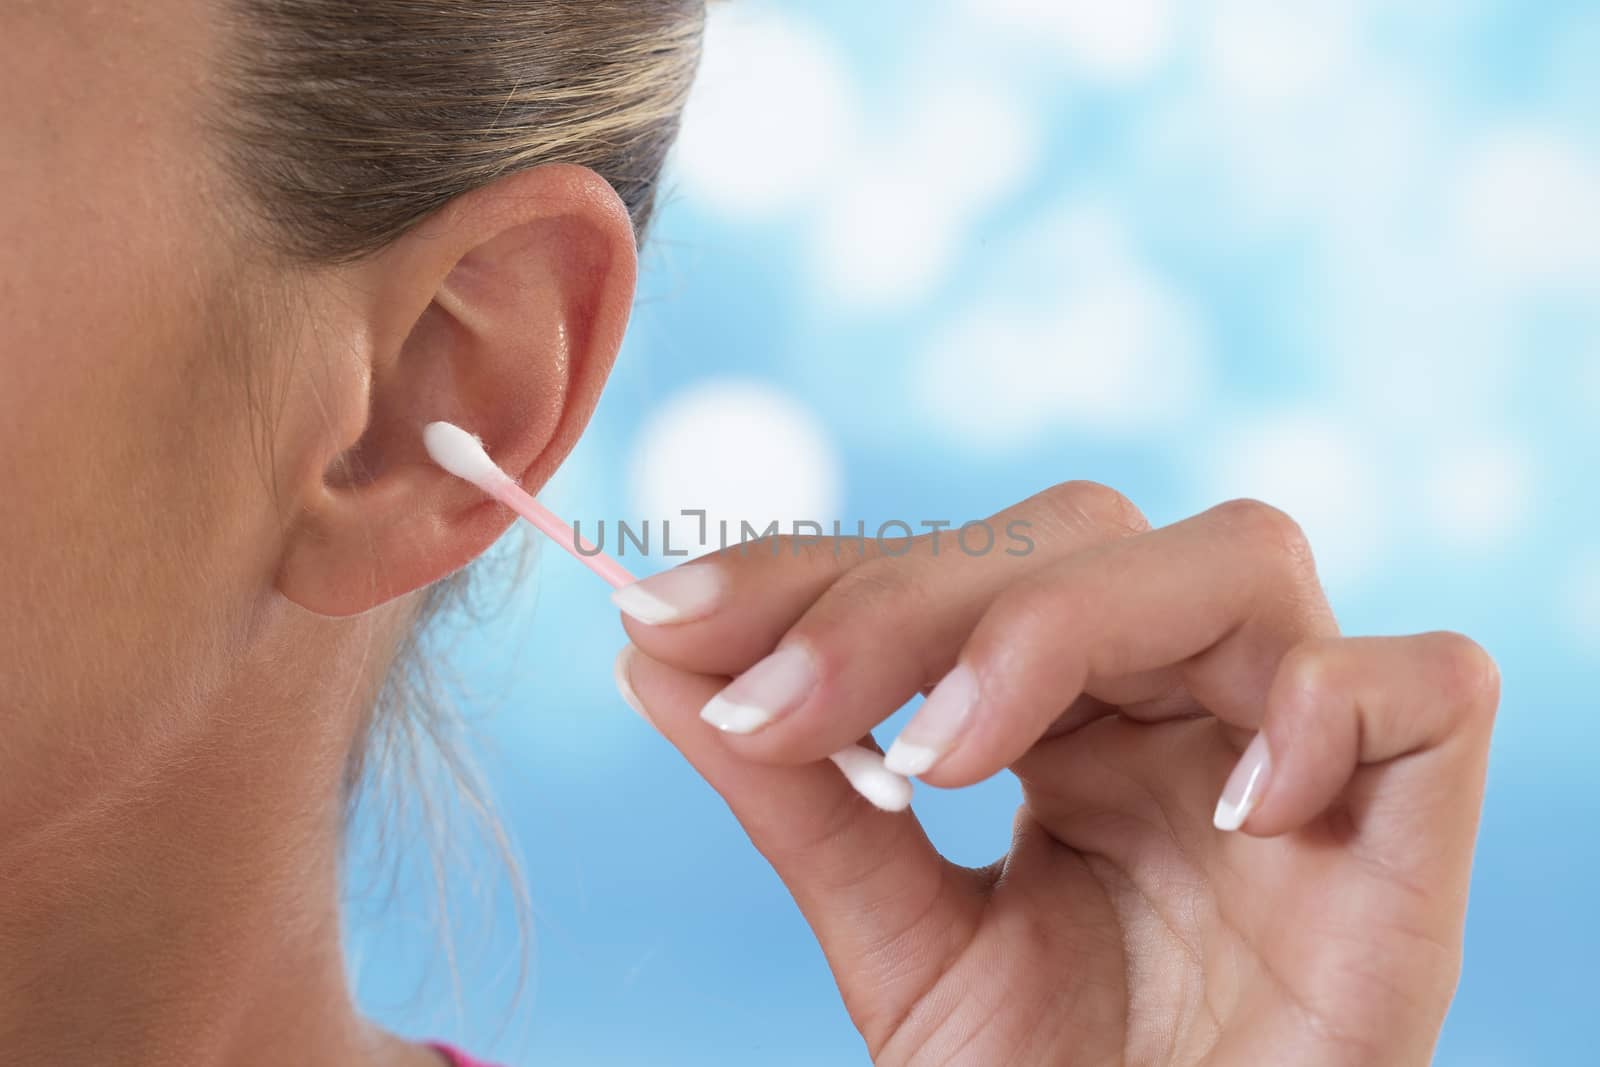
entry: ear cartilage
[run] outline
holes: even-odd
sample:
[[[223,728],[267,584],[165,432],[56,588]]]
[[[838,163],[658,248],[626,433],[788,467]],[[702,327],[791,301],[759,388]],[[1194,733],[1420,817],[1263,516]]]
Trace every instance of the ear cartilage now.
[[[446,471],[469,482],[514,510],[614,588],[632,584],[636,580],[623,566],[587,540],[576,536],[570,525],[543,506],[490,458],[480,439],[450,422],[436,421],[424,426],[423,441],[432,460]],[[912,791],[911,781],[886,769],[881,754],[856,744],[829,757],[856,791],[875,806],[889,812],[904,810],[910,803]]]

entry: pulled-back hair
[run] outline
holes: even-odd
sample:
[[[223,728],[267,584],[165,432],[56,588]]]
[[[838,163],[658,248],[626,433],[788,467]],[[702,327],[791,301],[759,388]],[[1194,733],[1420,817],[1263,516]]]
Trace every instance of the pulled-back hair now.
[[[705,0],[224,0],[232,14],[234,61],[225,66],[227,106],[221,110],[227,161],[251,198],[263,240],[300,260],[323,263],[353,258],[383,247],[452,199],[513,171],[553,162],[587,165],[615,187],[641,235],[651,216],[659,176],[697,65]]]

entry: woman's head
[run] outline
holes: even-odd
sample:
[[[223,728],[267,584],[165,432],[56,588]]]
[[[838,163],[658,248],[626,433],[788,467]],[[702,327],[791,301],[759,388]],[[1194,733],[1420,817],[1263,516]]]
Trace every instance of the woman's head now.
[[[326,772],[351,750],[370,705],[397,646],[455,573],[505,530],[507,515],[427,462],[418,434],[426,420],[445,417],[474,429],[507,469],[541,485],[578,438],[611,366],[632,299],[635,237],[649,218],[659,173],[697,60],[701,0],[376,0],[157,0],[136,6],[65,1],[0,6],[0,291],[10,312],[0,330],[0,492],[12,503],[0,534],[0,681],[10,704],[1,737],[0,824],[50,811],[104,782],[145,780],[157,764],[215,750],[222,724],[259,746],[301,735],[308,763]]]

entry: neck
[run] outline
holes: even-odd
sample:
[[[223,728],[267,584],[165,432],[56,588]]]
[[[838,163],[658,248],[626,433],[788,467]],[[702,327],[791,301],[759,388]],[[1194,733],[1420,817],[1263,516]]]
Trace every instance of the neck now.
[[[338,906],[344,764],[362,717],[351,710],[350,680],[326,685],[338,671],[252,671],[247,665],[181,736],[165,738],[159,752],[95,760],[91,784],[45,814],[0,822],[0,998],[0,1044],[8,1062],[233,1067],[291,1063],[308,1067],[401,1062],[395,1043],[363,1022],[350,1001],[342,958]],[[349,642],[337,638],[318,658],[336,661]],[[292,693],[265,683],[293,674]]]

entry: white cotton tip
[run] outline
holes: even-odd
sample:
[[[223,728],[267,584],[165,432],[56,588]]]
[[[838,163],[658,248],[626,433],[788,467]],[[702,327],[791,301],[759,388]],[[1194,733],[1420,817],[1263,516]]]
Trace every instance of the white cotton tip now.
[[[423,431],[424,444],[433,461],[449,472],[490,492],[495,485],[510,479],[489,457],[480,439],[452,423],[437,420],[426,425]]]
[[[913,788],[910,780],[885,769],[882,755],[860,746],[853,746],[833,754],[830,758],[857,792],[875,806],[884,811],[895,812],[905,810],[911,802]]]

